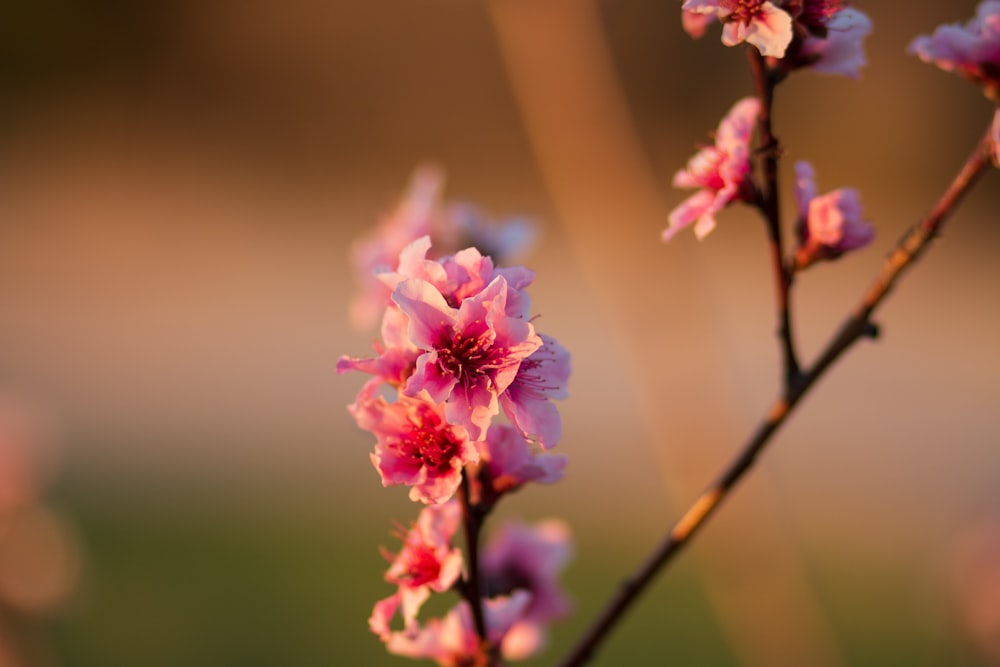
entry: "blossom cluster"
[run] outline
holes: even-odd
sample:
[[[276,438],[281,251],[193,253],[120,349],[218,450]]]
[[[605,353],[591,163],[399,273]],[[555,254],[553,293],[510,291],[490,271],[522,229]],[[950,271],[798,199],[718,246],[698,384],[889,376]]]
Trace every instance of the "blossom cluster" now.
[[[404,486],[421,509],[414,523],[398,528],[399,550],[382,552],[389,563],[384,579],[395,591],[375,603],[367,624],[391,653],[453,667],[490,664],[533,656],[545,643],[548,625],[567,614],[570,605],[557,580],[571,553],[568,527],[553,519],[533,525],[506,523],[480,548],[478,539],[485,520],[502,498],[530,483],[554,483],[563,477],[567,458],[549,452],[562,437],[562,422],[554,401],[566,398],[570,354],[554,339],[538,331],[528,290],[535,278],[530,269],[506,264],[531,238],[531,227],[519,219],[506,224],[487,223],[474,206],[441,204],[442,176],[437,169],[419,169],[400,205],[352,249],[363,290],[351,309],[355,324],[382,323],[373,357],[341,357],[337,372],[357,371],[370,376],[348,409],[358,426],[373,435],[375,443],[369,457],[384,486]],[[862,45],[872,22],[845,0],[683,0],[682,27],[696,39],[719,21],[724,45],[749,44],[756,94],[737,101],[718,124],[713,144],[700,149],[674,177],[673,185],[696,191],[672,211],[661,239],[667,241],[689,225],[701,240],[717,226],[716,217],[733,202],[756,207],[769,225],[779,293],[788,392],[803,378],[790,329],[789,294],[794,273],[868,245],[876,233],[862,210],[859,191],[846,187],[819,194],[814,167],[804,159],[794,164],[795,243],[786,257],[779,218],[778,163],[782,151],[770,127],[774,87],[799,70],[857,78],[866,60]],[[968,23],[944,26],[913,41],[908,50],[923,60],[975,82],[994,104],[1000,104],[1000,0],[984,0]],[[425,604],[433,595],[457,592],[459,601],[443,616],[426,618]],[[1000,167],[1000,110],[996,110],[984,148]],[[464,535],[464,549],[455,542]]]
[[[939,26],[932,35],[922,35],[912,41],[908,50],[925,62],[932,63],[947,72],[954,72],[982,86],[983,94],[996,105],[990,132],[990,155],[995,165],[1000,166],[1000,0],[985,0],[977,6],[976,16],[963,24],[951,24]]]
[[[779,81],[793,70],[808,68],[821,73],[859,77],[859,68],[866,63],[861,41],[872,30],[869,18],[841,0],[788,0],[781,2],[742,0],[686,0],[682,7],[683,26],[695,38],[702,36],[710,23],[717,20],[723,22],[723,42],[731,46],[745,41],[760,50],[773,81]],[[661,239],[668,241],[680,230],[692,225],[696,236],[701,240],[716,227],[716,214],[735,201],[759,206],[764,195],[754,180],[754,152],[750,145],[762,113],[761,100],[750,96],[737,102],[718,125],[714,145],[701,148],[673,178],[674,187],[698,189],[671,212]],[[874,229],[864,217],[857,191],[846,187],[817,197],[812,166],[804,161],[796,165],[796,199],[800,213],[796,229],[799,242],[791,262],[792,269],[801,270],[818,260],[831,260],[869,243],[874,237]]]
[[[545,522],[534,527],[512,524],[496,534],[473,567],[453,541],[460,526],[477,526],[503,496],[531,482],[552,483],[562,478],[567,458],[547,452],[562,438],[562,420],[552,400],[565,399],[570,366],[569,353],[554,339],[536,331],[527,290],[535,275],[523,266],[497,267],[492,256],[473,246],[442,256],[434,255],[431,235],[419,234],[402,245],[394,261],[378,265],[369,276],[388,297],[381,300],[381,337],[371,358],[341,357],[337,372],[358,371],[371,375],[348,409],[359,427],[374,434],[376,442],[370,458],[384,486],[408,486],[410,499],[424,506],[412,527],[400,533],[403,549],[387,558],[392,562],[384,577],[397,591],[376,603],[368,625],[393,654],[432,659],[443,665],[470,664],[494,651],[510,659],[529,657],[544,644],[547,625],[567,612],[568,604],[555,581],[570,553],[568,529],[560,522]],[[429,173],[420,171],[403,209],[411,212],[382,228],[382,237],[366,240],[366,248],[390,248],[426,226],[398,223],[428,217]],[[420,609],[431,594],[457,590],[463,598],[444,618],[420,621]],[[392,621],[399,615],[402,628],[393,629]],[[469,581],[470,571],[478,571],[478,581]],[[485,627],[475,627],[478,612]],[[518,232],[504,238],[524,238]]]
[[[860,67],[866,63],[861,42],[871,31],[872,23],[864,13],[848,6],[844,0],[777,0],[773,2],[758,0],[686,0],[682,7],[683,26],[692,37],[701,37],[712,22],[719,21],[723,24],[722,40],[728,47],[745,42],[755,46],[763,56],[771,58],[785,72],[807,67],[821,73],[858,77]]]
[[[984,94],[995,102],[1000,104],[1000,0],[987,0],[979,4],[975,17],[964,24],[951,24],[938,27],[932,35],[919,36],[909,45],[909,51],[926,62],[934,63],[943,70],[957,73],[983,86]]]

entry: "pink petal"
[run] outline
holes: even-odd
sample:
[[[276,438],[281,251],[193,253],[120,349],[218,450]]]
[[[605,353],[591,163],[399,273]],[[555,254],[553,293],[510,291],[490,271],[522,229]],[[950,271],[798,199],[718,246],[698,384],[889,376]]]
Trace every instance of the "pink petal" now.
[[[447,304],[438,289],[426,281],[419,279],[409,279],[400,283],[393,292],[392,299],[409,318],[409,337],[414,344],[425,350],[433,350],[443,332],[450,333],[456,320],[456,311]]]
[[[724,25],[722,41],[729,47],[745,41],[757,47],[763,56],[769,57],[782,58],[793,37],[792,18],[788,13],[777,7],[771,2],[763,2],[757,16],[747,24],[737,21],[729,21]]]

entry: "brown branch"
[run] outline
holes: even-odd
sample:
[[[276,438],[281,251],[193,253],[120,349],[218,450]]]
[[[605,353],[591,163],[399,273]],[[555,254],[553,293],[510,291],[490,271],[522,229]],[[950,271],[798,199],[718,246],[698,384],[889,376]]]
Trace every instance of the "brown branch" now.
[[[460,592],[470,606],[476,632],[482,643],[487,642],[487,631],[484,614],[479,569],[479,538],[482,528],[483,518],[477,506],[470,501],[470,481],[467,471],[463,469],[462,474],[462,481],[459,487],[458,494],[462,511],[463,525],[466,547],[467,577],[460,588]]]
[[[756,98],[760,101],[760,113],[758,118],[759,150],[762,156],[764,182],[759,194],[757,205],[765,217],[768,232],[770,255],[776,293],[776,308],[778,316],[778,328],[777,333],[781,345],[784,371],[783,376],[785,395],[789,394],[800,379],[800,369],[793,339],[790,297],[792,274],[785,262],[780,219],[778,168],[780,145],[772,130],[772,111],[774,90],[776,82],[759,51],[753,47],[748,47],[747,52],[750,63]]]
[[[777,401],[739,454],[708,489],[702,493],[674,525],[664,540],[631,577],[627,579],[576,644],[558,665],[562,667],[573,667],[584,664],[623,616],[625,612],[654,578],[705,524],[729,493],[752,467],[757,457],[805,394],[825,373],[839,357],[863,337],[873,337],[878,332],[869,317],[887,295],[903,272],[920,256],[940,230],[943,223],[982,173],[989,160],[989,137],[987,133],[941,198],[926,217],[908,230],[893,249],[859,303],[811,367],[800,375],[800,380],[787,389],[785,397]]]

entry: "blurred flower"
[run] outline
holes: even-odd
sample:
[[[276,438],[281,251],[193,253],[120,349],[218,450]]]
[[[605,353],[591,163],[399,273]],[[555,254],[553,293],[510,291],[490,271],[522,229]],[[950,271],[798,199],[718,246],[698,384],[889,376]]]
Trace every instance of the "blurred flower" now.
[[[692,14],[706,16],[706,22],[691,18],[685,18],[684,25],[694,37],[699,37],[703,34],[707,20],[717,19],[723,22],[722,42],[729,47],[744,42],[752,44],[765,56],[782,57],[793,36],[791,16],[771,2],[758,0],[686,0],[681,8],[686,16]]]
[[[746,41],[755,46],[775,66],[786,72],[801,68],[810,68],[822,74],[838,74],[856,78],[866,61],[861,42],[871,31],[871,21],[864,13],[848,7],[844,0],[787,0],[776,2],[757,0],[687,0],[682,7],[682,25],[693,38],[700,38],[715,19],[723,22],[722,42],[729,47]]]
[[[440,228],[434,231],[435,246],[443,248],[445,252],[452,252],[461,248],[474,247],[482,254],[491,257],[496,265],[503,266],[518,258],[522,254],[533,244],[537,235],[537,228],[530,220],[523,218],[510,218],[497,221],[490,221],[479,208],[467,203],[454,203],[445,207],[445,211]]]
[[[538,652],[545,644],[548,626],[554,621],[566,616],[570,610],[570,602],[559,585],[558,579],[572,552],[569,528],[562,520],[547,520],[532,526],[509,522],[500,528],[483,550],[481,568],[484,585],[488,596],[524,591],[530,593],[530,603],[502,641],[502,654],[509,659],[524,659]]]
[[[950,24],[939,26],[931,36],[922,35],[913,40],[908,48],[908,52],[916,55],[923,61],[935,64],[944,71],[955,72],[966,78],[983,85],[985,94],[996,102],[1000,102],[1000,0],[985,0],[977,6],[976,16],[964,25]]]
[[[806,34],[796,55],[795,60],[821,74],[841,75],[857,79],[860,75],[860,68],[867,64],[862,42],[872,30],[872,22],[863,12],[850,8],[845,8],[829,18],[825,25],[824,36]]]
[[[961,628],[972,642],[976,650],[990,664],[1000,664],[1000,518],[994,517],[979,522],[966,529],[954,545],[951,556],[951,582]]]
[[[0,606],[5,612],[0,617],[0,664],[12,667],[24,667],[24,645],[34,643],[32,625],[65,605],[77,586],[81,567],[80,549],[71,527],[64,518],[44,504],[42,495],[54,472],[51,448],[47,448],[41,415],[22,399],[8,394],[0,394]]]
[[[398,586],[397,594],[378,603],[385,613],[392,610],[388,617],[394,615],[397,602],[387,602],[394,597],[401,606],[405,627],[412,628],[420,608],[429,596],[431,591],[443,592],[449,590],[459,578],[463,565],[463,558],[460,550],[452,546],[451,541],[461,521],[461,511],[457,503],[453,501],[442,504],[425,507],[421,512],[416,523],[403,537],[403,548],[394,558],[385,576],[386,581]]]
[[[488,494],[492,497],[515,490],[527,482],[553,483],[562,479],[567,461],[565,456],[546,453],[537,453],[533,451],[530,444],[515,428],[502,424],[495,424],[490,427],[485,441],[479,443],[480,451],[480,464],[479,480],[489,488]]]
[[[486,646],[481,644],[475,630],[471,611],[466,601],[461,601],[442,619],[431,619],[425,625],[400,632],[388,631],[388,623],[396,611],[392,604],[377,606],[369,623],[385,641],[388,652],[406,657],[433,660],[442,667],[487,667],[490,663]],[[484,600],[484,617],[487,633],[487,640],[494,645],[500,643],[511,627],[523,613],[530,602],[530,595],[522,590],[510,595]]]
[[[862,218],[862,209],[858,192],[851,188],[842,188],[820,196],[816,195],[814,170],[808,162],[802,161],[795,164],[795,194],[800,214],[798,228],[799,246],[796,252],[795,265],[797,270],[804,269],[815,261],[835,259],[844,253],[864,246],[874,239],[874,230],[870,223]]]
[[[439,215],[440,199],[444,181],[443,173],[437,168],[425,165],[418,168],[414,173],[404,196],[392,213],[385,217],[376,228],[352,245],[351,257],[358,279],[361,283],[361,291],[352,302],[350,314],[352,324],[360,329],[370,327],[380,318],[391,293],[376,277],[378,272],[395,268],[401,252],[412,240],[431,233],[434,217]]]
[[[708,26],[715,22],[718,19],[716,13],[703,13],[699,11],[687,10],[682,8],[682,28],[693,38],[698,39],[702,37],[707,30]]]
[[[696,193],[688,198],[670,213],[668,226],[662,233],[662,241],[668,241],[681,229],[695,223],[694,232],[700,240],[713,230],[716,224],[714,216],[732,201],[751,198],[752,194],[747,192],[750,183],[748,178],[751,170],[749,145],[760,108],[758,99],[748,97],[736,103],[719,124],[714,145],[703,148],[690,159],[686,166],[675,174],[673,181],[674,188],[700,188]]]
[[[439,168],[424,164],[416,169],[405,194],[393,212],[384,218],[377,227],[352,245],[351,257],[361,290],[352,302],[350,314],[352,325],[360,329],[369,328],[377,321],[388,304],[393,285],[380,278],[380,274],[396,271],[401,253],[410,243],[426,235],[432,240],[437,256],[452,254],[463,248],[473,247],[500,266],[530,247],[535,237],[535,227],[525,219],[490,221],[475,207],[464,203],[442,204],[444,174]]]

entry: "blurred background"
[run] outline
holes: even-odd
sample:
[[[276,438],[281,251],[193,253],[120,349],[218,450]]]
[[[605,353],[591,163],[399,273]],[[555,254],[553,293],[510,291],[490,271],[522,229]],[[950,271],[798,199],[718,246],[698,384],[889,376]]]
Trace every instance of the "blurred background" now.
[[[38,0],[0,8],[0,409],[17,494],[0,539],[0,665],[145,666],[398,665],[365,626],[374,601],[389,594],[379,547],[396,548],[391,525],[417,516],[403,489],[383,489],[367,457],[373,443],[344,410],[366,378],[334,373],[339,355],[366,356],[376,332],[351,330],[346,313],[357,286],[348,261],[349,244],[393,209],[417,165],[430,161],[447,171],[446,199],[475,202],[496,218],[528,215],[538,223],[539,241],[524,262],[538,273],[531,291],[539,328],[569,348],[575,362],[559,451],[572,458],[563,484],[528,489],[502,506],[501,514],[528,519],[564,516],[573,527],[577,553],[565,576],[577,613],[555,629],[550,651],[530,664],[551,664],[699,491],[738,449],[777,394],[778,359],[764,226],[745,210],[729,209],[704,243],[685,232],[667,246],[658,241],[669,210],[685,197],[669,181],[737,99],[752,92],[744,54],[720,45],[718,28],[694,42],[680,28],[679,3],[650,0],[416,1]],[[753,473],[697,541],[643,598],[593,662],[602,665],[1000,665],[1000,409],[998,175],[986,174],[939,240],[878,314],[883,336],[854,348],[803,403]],[[975,2],[856,3],[875,21],[860,81],[798,73],[778,91],[775,122],[788,159],[813,161],[821,191],[856,186],[879,235],[874,245],[837,263],[812,268],[796,285],[797,338],[810,360],[871,278],[889,246],[933,204],[985,128],[992,109],[975,87],[904,54],[913,36],[973,15]]]

